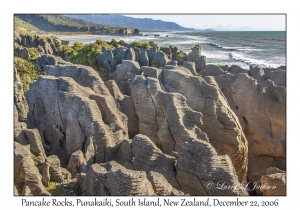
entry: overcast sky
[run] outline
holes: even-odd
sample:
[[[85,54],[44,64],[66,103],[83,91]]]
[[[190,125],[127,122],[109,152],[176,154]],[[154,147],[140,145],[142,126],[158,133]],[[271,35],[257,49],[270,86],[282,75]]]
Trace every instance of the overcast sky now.
[[[198,29],[202,29],[227,30],[262,30],[266,31],[271,30],[280,31],[284,31],[286,27],[286,15],[125,15],[128,16],[138,18],[151,18],[155,20],[160,20],[174,22],[184,27],[188,27]]]

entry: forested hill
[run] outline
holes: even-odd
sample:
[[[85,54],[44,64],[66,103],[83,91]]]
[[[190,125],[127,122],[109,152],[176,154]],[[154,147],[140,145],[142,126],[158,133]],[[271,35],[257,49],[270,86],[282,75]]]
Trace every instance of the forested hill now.
[[[136,28],[140,30],[161,31],[190,31],[195,29],[182,27],[181,26],[173,22],[167,22],[159,20],[155,20],[148,18],[134,18],[121,15],[99,15],[94,14],[82,15],[75,14],[77,15],[66,15],[66,16],[83,20],[94,23],[108,25],[122,27],[129,27]]]
[[[139,35],[139,30],[132,28],[127,28],[113,27],[99,24],[91,23],[86,21],[73,18],[62,15],[46,14],[41,15],[35,14],[16,14],[15,16],[41,30],[48,32],[89,32],[95,34],[104,34],[127,35]]]

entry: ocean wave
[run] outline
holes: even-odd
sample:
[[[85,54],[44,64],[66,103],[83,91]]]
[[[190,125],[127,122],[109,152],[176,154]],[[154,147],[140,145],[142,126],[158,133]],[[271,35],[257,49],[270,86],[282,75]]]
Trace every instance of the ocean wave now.
[[[230,51],[236,51],[241,49],[243,48],[237,47],[230,47],[224,46],[214,43],[209,43],[208,45],[218,48],[223,50]]]
[[[238,61],[245,64],[249,66],[257,66],[262,68],[271,67],[277,67],[280,65],[273,63],[269,63],[268,61],[264,60],[255,59],[244,57],[243,55],[239,54],[235,54],[230,52],[228,55],[232,60]]]

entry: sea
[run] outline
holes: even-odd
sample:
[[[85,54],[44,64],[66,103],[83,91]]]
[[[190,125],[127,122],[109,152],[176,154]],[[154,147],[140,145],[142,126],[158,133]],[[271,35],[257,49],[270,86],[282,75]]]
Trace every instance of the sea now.
[[[74,42],[91,43],[98,39],[109,41],[113,38],[117,40],[123,40],[129,43],[136,41],[141,42],[145,42],[154,41],[160,47],[176,46],[185,53],[191,52],[191,48],[198,44],[202,47],[202,55],[206,56],[206,64],[223,65],[238,65],[248,70],[250,66],[256,66],[264,68],[271,67],[275,68],[281,66],[286,66],[286,31],[221,31],[179,32],[173,31],[175,32],[142,32],[143,36],[122,36],[98,35],[83,37],[85,36],[81,36],[62,39],[69,40],[72,45]]]

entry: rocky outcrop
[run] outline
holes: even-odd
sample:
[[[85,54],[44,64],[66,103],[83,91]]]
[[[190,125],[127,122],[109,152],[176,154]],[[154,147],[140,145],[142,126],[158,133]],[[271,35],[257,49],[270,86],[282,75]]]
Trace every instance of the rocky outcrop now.
[[[211,65],[207,65],[205,69],[198,73],[203,76],[214,76],[223,75],[224,73],[224,72],[219,66]]]
[[[57,38],[51,37],[47,37],[31,35],[16,35],[14,41],[17,45],[19,45],[25,48],[35,48],[39,47],[39,50],[43,51],[40,53],[45,54],[58,55],[59,50],[56,48],[61,44],[61,40],[60,40]]]
[[[285,161],[286,153],[285,149],[286,141],[286,117],[285,113],[286,107],[286,88],[282,86],[276,86],[273,81],[266,79],[263,70],[256,68],[251,68],[249,74],[239,73],[234,75],[226,72],[222,75],[211,77],[204,77],[205,80],[212,83],[216,82],[226,98],[231,108],[236,114],[248,141],[249,149],[249,166],[248,179],[256,183],[264,173],[267,168],[272,167],[277,167],[285,171]]]
[[[28,48],[24,47],[25,48],[20,47],[22,48],[17,48],[18,52],[19,52],[19,56],[23,59],[28,59],[29,57],[29,52]]]
[[[44,54],[38,58],[36,64],[37,62],[37,64],[41,70],[45,70],[45,66],[48,65],[56,66],[59,65],[72,65],[72,64],[63,60],[59,57],[57,57],[52,55],[46,54]]]
[[[172,52],[170,48],[171,47],[160,47],[160,49],[159,47],[160,51],[164,52],[169,60],[172,60]]]
[[[158,68],[165,66],[165,65],[169,60],[170,62],[170,60],[167,55],[163,52],[162,51],[158,51],[156,47],[151,48],[153,49],[147,50],[146,50],[148,57],[150,66],[151,64],[155,64]]]
[[[33,153],[37,158],[38,164],[44,163],[46,159],[46,156],[43,145],[42,146],[42,141],[38,130],[36,129],[26,129],[25,132],[28,140],[29,146],[30,144],[30,149],[31,153]]]
[[[24,96],[23,87],[23,85],[20,79],[20,77],[18,73],[16,68],[14,68],[14,105],[17,111],[18,119],[19,122],[25,122],[27,118],[28,109],[28,105]]]
[[[119,65],[119,69],[126,69],[126,71],[120,71],[120,75],[115,78],[121,78],[130,85],[132,98],[134,103],[136,113],[139,118],[139,132],[149,137],[154,143],[159,148],[166,154],[175,156],[181,144],[192,138],[207,140],[216,148],[219,154],[223,155],[228,154],[231,159],[241,181],[246,178],[248,161],[247,158],[247,143],[238,119],[232,111],[222,93],[219,89],[216,83],[210,85],[204,80],[199,77],[193,76],[190,70],[183,67],[165,66],[163,71],[152,67],[142,67],[141,69],[131,61],[126,61],[125,65]],[[130,79],[123,74],[130,75]],[[194,120],[184,120],[192,118]]]
[[[85,180],[85,195],[90,196],[107,196],[109,195],[109,191],[107,189],[104,184],[105,184],[107,177],[107,171],[104,167],[99,165],[100,164],[93,164],[89,169],[86,175]]]
[[[248,195],[245,189],[241,186],[235,173],[235,171],[230,159],[227,155],[218,155],[215,149],[207,142],[200,140],[190,140],[190,141],[183,143],[178,153],[177,175],[177,179],[181,187],[182,191],[191,195],[220,195],[218,196],[227,195]]]
[[[124,139],[128,139],[128,135],[127,120],[126,116],[119,111],[116,106],[115,101],[102,81],[95,71],[91,68],[80,66],[62,66],[54,67],[48,66],[45,72],[57,76],[39,76],[36,82],[31,84],[30,89],[27,93],[27,99],[29,106],[28,125],[31,127],[37,127],[41,134],[44,146],[48,155],[53,154],[57,155],[61,161],[62,166],[66,167],[73,152],[82,150],[87,161],[87,165],[97,162],[105,162],[112,160],[118,148],[119,143]]]
[[[274,83],[274,85],[278,86],[282,86],[286,87],[286,72],[285,70],[277,69],[274,70],[264,69],[265,77],[267,79],[269,79],[273,81]]]
[[[45,163],[47,165],[49,165],[49,172],[51,179],[50,177],[50,181],[54,181],[60,183],[61,183],[65,180],[64,179],[61,169],[60,171],[60,162],[59,158],[55,155],[50,155],[52,156],[48,156]]]
[[[206,56],[201,55],[201,49],[200,45],[197,49],[197,47],[193,48],[191,48],[192,52],[188,53],[187,57],[187,61],[194,62],[196,66],[196,71],[199,72],[205,69],[206,67]]]
[[[119,87],[121,92],[125,95],[126,95],[130,96],[131,94],[130,84],[127,80],[130,78],[130,74],[138,75],[142,73],[141,72],[139,64],[136,62],[127,60],[123,60],[122,65],[118,65],[116,70],[114,73],[114,79],[116,83]]]
[[[119,196],[134,195],[145,196],[154,195],[154,191],[150,182],[147,178],[146,173],[142,171],[135,171],[127,169],[126,169],[117,163],[113,161],[106,163],[105,167],[108,171],[107,175],[107,179],[105,183],[105,184],[111,196]]]
[[[77,151],[72,153],[71,157],[70,158],[69,163],[66,168],[71,174],[73,177],[78,173],[87,173],[88,168],[87,167],[87,162],[82,151],[80,150]]]
[[[241,68],[240,66],[236,65],[232,65],[228,70],[228,72],[232,74],[243,73],[249,74],[249,70]]]
[[[186,104],[186,100],[182,95],[175,93],[170,93],[163,91],[158,79],[137,75],[132,82],[131,88],[131,92],[133,99],[136,112],[139,118],[139,128],[140,134],[143,134],[149,137],[154,143],[159,148],[166,154],[176,156],[176,153],[180,147],[181,143],[188,141],[191,137],[203,139],[207,140],[207,136],[199,128],[202,122],[201,120],[202,114],[193,110]],[[194,120],[184,120],[191,117]]]
[[[152,171],[150,171],[147,175],[148,180],[150,181],[154,190],[155,194],[156,194],[159,196],[169,196],[167,195],[176,196],[183,196],[184,194],[183,192],[176,189],[171,186],[167,181],[164,176],[159,173]]]
[[[29,144],[25,131],[27,128],[26,122],[27,118],[28,110],[28,105],[24,95],[23,89],[23,85],[21,81],[18,73],[15,67],[14,70],[14,141],[15,141],[23,145],[25,145]]]
[[[106,77],[107,80],[111,79],[113,73],[116,69],[117,63],[112,52],[112,50],[107,49],[104,47],[102,47],[102,53],[96,55],[97,64],[99,65],[103,65],[105,67]]]
[[[198,76],[199,75],[196,70],[196,67],[194,62],[185,61],[182,65],[184,68],[189,69],[193,76]]]
[[[123,95],[120,90],[115,81],[113,80],[109,80],[105,82],[105,84],[109,91],[116,101],[117,106],[118,106],[120,111],[126,115],[128,122],[128,130],[129,138],[133,138],[135,135],[139,133],[139,129],[138,126],[139,120],[137,115],[136,115],[134,106],[132,101],[132,97],[131,96]]]
[[[35,195],[43,196],[50,195],[50,194],[45,188],[42,183],[41,178],[41,176],[37,168],[34,164],[30,151],[24,146],[20,145],[19,143],[15,142],[14,145],[14,183],[18,190],[18,192],[24,192],[22,195],[29,195],[24,191],[28,192],[28,188],[30,189],[30,193],[30,194]]]
[[[194,76],[188,71],[184,71],[178,67],[166,66],[162,72],[162,83],[167,91],[174,93],[181,93],[186,99],[186,103],[193,110],[202,113],[203,125],[199,124],[198,125],[201,130],[207,134],[209,141],[216,150],[217,150],[218,154],[223,155],[227,154],[231,159],[237,173],[240,181],[244,180],[246,177],[248,160],[247,141],[245,137],[241,126],[237,117],[230,107],[226,99],[216,83],[211,81],[207,82],[199,76]]]
[[[261,181],[260,189],[263,193],[264,196],[286,196],[286,175],[285,171],[280,170],[277,168],[273,167],[268,169],[267,169],[266,173],[267,174],[262,176],[260,181]]]
[[[175,188],[179,189],[178,183],[175,177],[176,173],[175,172],[176,158],[165,154],[160,151],[150,139],[146,136],[140,134],[135,136],[132,140],[133,164],[135,170],[139,170],[144,171],[148,173],[151,171],[157,172],[163,175],[168,182]]]

